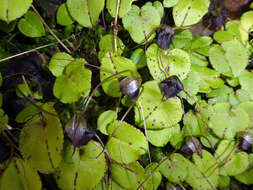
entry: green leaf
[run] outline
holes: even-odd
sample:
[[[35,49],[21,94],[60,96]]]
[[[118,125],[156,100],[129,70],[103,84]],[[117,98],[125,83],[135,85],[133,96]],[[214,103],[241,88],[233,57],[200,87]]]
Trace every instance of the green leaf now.
[[[108,180],[108,182],[105,182],[105,179],[101,180],[100,183],[92,190],[104,190],[108,189],[113,190],[124,190],[124,188],[123,188],[116,183],[112,180]]]
[[[167,100],[162,100],[162,95],[160,91],[159,84],[157,81],[149,81],[143,84],[144,89],[138,100],[138,102],[142,105],[147,129],[155,129],[170,128],[172,127],[180,121],[183,113],[182,107],[180,99],[176,97],[172,98],[170,98]],[[138,104],[135,108],[135,121],[136,123],[139,127],[143,127],[144,123],[143,121],[142,112],[139,105]]]
[[[177,4],[179,0],[164,0],[163,3],[164,7],[169,8],[175,6]]]
[[[121,0],[120,3],[118,17],[121,18],[131,9],[132,2],[137,0]],[[117,4],[118,0],[107,0],[106,2],[106,6],[108,10],[108,11],[114,19],[116,14]]]
[[[219,178],[218,183],[218,187],[221,189],[228,189],[231,181],[229,176],[224,176],[220,175]]]
[[[253,23],[253,11],[250,11],[246,12],[241,16],[240,21],[240,32],[243,40],[246,41],[248,40],[249,32],[251,32],[253,28],[252,29]]]
[[[59,119],[56,115],[56,112],[51,104],[48,103],[43,105],[41,108],[52,114],[42,112],[42,115],[37,115],[32,118],[29,122],[27,122],[25,126],[21,131],[19,142],[19,149],[21,152],[23,157],[28,161],[31,166],[42,173],[49,173],[54,172],[59,165],[61,161],[61,152],[63,144],[63,132],[61,124]]]
[[[222,175],[226,175],[233,176],[241,173],[245,171],[248,167],[248,154],[244,152],[236,152],[238,153],[234,153],[228,161],[220,168],[220,172]]]
[[[101,12],[104,7],[104,0],[96,0],[98,1],[90,0],[67,0],[67,6],[70,13],[74,20],[78,22],[81,26],[92,28],[96,23],[99,16]]]
[[[103,81],[114,73],[130,70],[133,72],[133,76],[140,78],[140,76],[137,71],[136,67],[131,60],[108,52],[102,59],[101,61],[100,80]],[[112,78],[114,79],[109,80],[102,84],[102,87],[106,94],[111,96],[114,97],[118,97],[121,95],[118,78],[120,77],[123,76],[131,76],[131,72],[124,72],[119,76]],[[107,71],[111,71],[111,73],[109,72]]]
[[[140,69],[146,66],[147,65],[147,61],[145,53],[143,49],[139,48],[135,50],[132,54],[130,58],[136,66],[138,70],[139,69]]]
[[[177,135],[177,130],[175,129],[179,128],[179,127],[178,123],[177,125],[170,128],[159,129],[155,130],[147,130],[147,134],[149,142],[153,145],[157,147],[164,147],[170,140],[176,133]]]
[[[151,34],[159,27],[160,23],[160,18],[161,20],[159,13],[155,7],[148,5],[144,5],[141,9],[137,6],[136,5],[132,5],[132,7],[128,13],[124,15],[122,20],[124,28],[130,33],[132,39],[137,43],[143,43],[146,39],[146,41],[150,39],[154,38],[155,34]]]
[[[108,135],[107,130],[107,126],[111,123],[117,119],[117,114],[116,112],[111,110],[108,110],[99,115],[97,122],[97,129],[102,133],[106,135]]]
[[[162,176],[158,170],[156,168],[158,167],[158,163],[154,162],[152,162],[152,171],[150,165],[148,165],[145,169],[145,173],[148,178],[149,176],[146,186],[147,184],[147,189],[150,190],[157,189],[159,186],[162,180]],[[154,183],[154,187],[153,185]],[[150,176],[152,177],[149,177]]]
[[[84,63],[87,62],[83,59],[77,59],[77,60],[70,63],[66,66],[64,74],[60,75],[61,76],[57,77],[53,88],[53,92],[56,97],[59,98],[61,102],[66,103],[72,103],[76,101],[82,96],[87,96],[89,93],[91,86],[91,76],[92,74],[90,70],[84,67]]]
[[[218,147],[215,152],[215,156],[219,165],[220,169],[220,174],[225,176],[230,175],[236,175],[246,170],[248,166],[248,157],[247,153],[243,152],[234,152],[235,148],[235,142],[233,141],[226,140],[222,140],[218,146]]]
[[[18,28],[20,31],[20,32],[29,37],[40,37],[45,35],[45,30],[43,24],[37,15],[32,11],[28,11],[24,16],[24,18],[20,19],[18,23]]]
[[[240,25],[239,21],[233,20],[228,22],[227,22],[225,26],[225,30],[220,30],[214,33],[214,37],[213,35],[214,40],[218,42],[218,43],[222,43],[226,41],[237,40],[237,41],[241,41],[242,37],[241,39],[240,29]]]
[[[190,43],[193,37],[192,38],[192,34],[190,30],[175,30],[174,38],[173,43],[172,45],[176,48],[184,48],[187,44],[188,46],[189,41]]]
[[[202,158],[195,153],[193,154],[193,158],[194,164],[188,162],[187,166],[188,168],[188,174],[185,180],[189,185],[193,187],[193,189],[200,190],[209,190],[216,189],[216,188],[218,184],[218,173],[219,173],[216,160],[210,153],[205,150],[202,150]]]
[[[222,47],[216,44],[209,49],[209,56],[210,62],[214,69],[220,73],[227,76],[231,77],[232,75],[231,67],[230,66],[228,62],[228,61],[225,56],[225,52],[222,48]]]
[[[252,169],[253,163],[253,155],[252,153],[248,155],[249,160],[248,158],[249,164],[248,169],[246,171],[235,176],[236,179],[242,183],[246,184],[248,185],[253,184],[253,167]]]
[[[240,77],[239,75],[239,81],[241,86],[241,90],[242,89],[249,93],[252,100],[253,100],[253,73],[248,71],[244,71]]]
[[[5,114],[3,109],[0,109],[0,131],[2,131],[6,129],[6,125],[8,124],[9,119],[7,114]]]
[[[30,88],[26,85],[22,83],[20,84],[18,84],[17,87],[25,96],[29,96],[29,95],[31,92]],[[23,98],[24,96],[20,93],[18,92],[20,91],[16,90],[16,93],[19,98]]]
[[[30,120],[30,118],[31,120],[33,116],[36,115],[42,111],[33,105],[31,104],[29,105],[19,112],[15,119],[16,122],[20,123],[24,123]],[[38,102],[36,103],[35,104],[40,107],[43,104],[39,102]]]
[[[117,128],[118,124],[119,121],[114,122],[108,126],[107,131],[110,136],[114,133],[113,137],[110,137],[110,138],[106,145],[106,149],[112,159],[116,160],[118,162],[127,164],[132,162],[138,160],[141,155],[145,154],[148,148],[148,143],[144,135],[140,130],[135,128],[131,125],[126,123],[127,122],[122,122],[118,128]],[[117,129],[115,132],[116,127]]]
[[[222,46],[222,48],[225,53],[225,57],[229,65],[234,76],[235,77],[240,76],[243,71],[246,67],[248,63],[248,60],[249,56],[247,50],[239,41],[234,40],[232,41],[223,42],[221,46]]]
[[[73,59],[69,54],[62,52],[57,52],[59,53],[55,53],[51,59],[49,63],[49,70],[51,71],[53,75],[57,77],[61,75],[62,75],[63,72],[65,67],[70,63],[72,63],[70,62],[74,60]]]
[[[102,59],[108,51],[114,52],[118,55],[121,55],[122,54],[125,47],[125,46],[121,40],[121,39],[117,37],[117,52],[115,52],[114,41],[114,36],[110,34],[106,34],[108,35],[103,36],[99,42],[99,48],[100,50],[99,55],[99,59]]]
[[[219,165],[220,166],[224,165],[228,159],[232,156],[233,151],[235,148],[235,141],[226,140],[222,140],[219,144],[216,150],[214,155],[217,160],[217,161]]]
[[[138,188],[141,183],[142,185],[143,186],[139,188],[143,189],[152,190],[153,188],[152,182],[152,178],[149,174],[147,169],[145,172],[145,169],[136,161],[123,167],[119,165],[115,164],[112,164],[111,169],[111,171],[112,179],[122,187],[125,189],[129,189],[134,190]],[[159,179],[160,177],[158,171],[154,171],[154,180],[155,190],[159,184]],[[149,175],[148,181],[146,179]]]
[[[192,110],[188,111],[184,116],[183,120],[184,126],[183,128],[184,136],[191,136],[189,135],[195,136],[199,136],[203,134],[203,130],[200,125],[199,125],[197,116],[194,114]]]
[[[247,102],[242,102],[242,103],[238,105],[238,107],[244,110],[248,115],[250,120],[249,125],[249,126],[253,126],[253,102],[251,101],[245,101]]]
[[[221,87],[213,90],[206,95],[208,99],[208,103],[211,104],[215,104],[221,102],[228,102],[229,97],[230,96],[228,95],[233,93],[233,89],[228,87],[228,86],[225,85]]]
[[[238,107],[231,107],[229,103],[218,103],[213,106],[214,110],[214,114],[211,116],[210,121],[210,127],[217,136],[221,138],[226,137],[224,138],[230,139],[232,140],[235,136],[237,132],[242,131],[243,131],[248,128],[249,124],[249,119],[248,115],[242,108]]]
[[[74,22],[69,13],[67,9],[67,7],[66,3],[62,3],[59,7],[57,11],[56,17],[57,21],[57,25],[58,24],[65,26],[72,24]]]
[[[186,162],[186,160],[181,154],[175,153],[170,156],[160,165],[159,170],[162,174],[164,176],[171,182],[174,183],[179,183],[183,182],[188,174],[188,170]]]
[[[173,16],[176,26],[186,26],[195,24],[200,21],[203,16],[208,12],[209,4],[210,3],[209,0],[189,0],[187,1],[179,1],[173,8]]]
[[[73,155],[74,147],[68,143],[65,147],[63,153],[63,160],[59,167],[59,171],[56,172],[54,177],[55,177],[58,187],[62,190],[67,190],[71,189],[80,190],[92,190],[100,181],[104,176],[106,169],[106,162],[104,152],[103,154],[101,145],[94,141],[88,142],[88,144],[77,149]]]
[[[196,35],[196,37],[195,35],[190,43],[189,43],[191,51],[193,51],[202,55],[208,56],[210,54],[208,53],[211,43],[212,45],[213,39],[207,36],[202,36]]]
[[[169,76],[176,75],[178,76],[180,80],[181,80],[185,79],[190,70],[191,64],[189,54],[184,51],[180,49],[174,49],[170,51],[165,51],[159,48],[157,44],[152,44],[148,49],[146,53],[147,59],[147,63],[150,73],[155,80],[161,81],[168,77],[166,75],[167,72]]]
[[[30,166],[27,162],[21,159],[15,158],[13,158],[13,159],[6,170],[2,173],[0,181],[0,189],[5,190],[5,189],[16,190],[41,190],[42,186],[40,178],[37,172],[33,169]]]
[[[196,65],[192,65],[191,70],[192,68],[192,71],[196,72],[200,78],[201,82],[199,88],[199,92],[207,93],[211,91],[211,88],[218,88],[222,86],[223,86],[224,82],[219,78],[219,73],[213,70],[206,67]]]
[[[21,17],[28,9],[32,3],[32,0],[14,0],[16,1],[10,0],[2,0],[0,3],[0,19],[5,21],[8,22],[15,20],[17,18]]]

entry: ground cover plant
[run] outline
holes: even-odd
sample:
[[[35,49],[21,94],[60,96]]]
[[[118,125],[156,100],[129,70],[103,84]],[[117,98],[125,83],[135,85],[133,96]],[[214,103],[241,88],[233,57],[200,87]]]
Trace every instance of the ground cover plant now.
[[[0,73],[0,189],[21,190],[57,189],[62,190],[144,189],[194,189],[198,190],[231,189],[251,189],[253,184],[253,60],[253,3],[249,0],[109,0],[14,0],[1,0],[0,5]]]

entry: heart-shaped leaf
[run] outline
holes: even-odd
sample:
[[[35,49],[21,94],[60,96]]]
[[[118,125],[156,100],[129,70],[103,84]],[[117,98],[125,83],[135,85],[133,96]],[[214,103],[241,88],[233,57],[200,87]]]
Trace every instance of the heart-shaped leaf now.
[[[69,13],[67,9],[67,7],[66,3],[62,3],[59,7],[57,11],[56,20],[57,18],[57,23],[61,25],[66,26],[72,24],[74,22]]]
[[[118,17],[121,18],[131,9],[132,2],[137,0],[122,0],[120,1]],[[108,10],[112,17],[115,17],[116,13],[117,5],[118,0],[107,0],[106,2],[106,6]]]
[[[224,83],[219,77],[219,73],[209,68],[203,66],[193,65],[192,65],[191,69],[192,71],[197,73],[197,74],[200,78],[201,81],[199,85],[199,92],[207,93],[211,91],[211,88],[217,88],[221,87]]]
[[[147,59],[147,63],[150,73],[155,80],[163,81],[166,77],[167,79],[166,72],[170,76],[174,75],[178,76],[181,80],[185,79],[190,70],[191,64],[189,54],[184,51],[180,49],[174,49],[170,51],[165,51],[159,48],[157,44],[152,44],[148,49],[146,53]]]
[[[51,59],[49,63],[49,69],[55,77],[57,77],[63,74],[64,69],[70,62],[74,60],[69,54],[62,52],[57,52],[59,53],[55,53]]]
[[[208,11],[210,1],[208,0],[190,0],[186,1],[179,1],[173,8],[173,16],[176,26],[186,26],[195,24],[201,20],[201,19]]]
[[[182,183],[188,174],[188,170],[186,161],[187,161],[181,154],[175,153],[174,153],[160,165],[159,170],[162,174],[164,176],[171,182],[174,183]]]
[[[188,174],[185,180],[189,185],[193,187],[193,189],[200,190],[207,189],[205,190],[210,190],[215,189],[218,184],[218,175],[219,171],[217,165],[216,159],[208,152],[204,149],[202,152],[202,158],[194,152],[193,156],[193,160],[194,164],[190,162],[187,162],[188,172]]]
[[[67,6],[70,13],[74,20],[75,20],[81,25],[85,27],[89,27],[90,28],[95,25],[99,16],[101,12],[104,7],[104,0],[99,0],[93,1],[95,0],[67,0]]]
[[[161,18],[159,14],[159,13],[155,7],[148,5],[144,5],[141,9],[137,6],[136,5],[132,5],[132,7],[128,13],[124,15],[123,19],[122,20],[124,28],[130,33],[132,39],[137,43],[143,43],[146,39],[146,41],[150,39],[154,38],[155,34],[151,34],[159,27]]]
[[[92,190],[100,181],[104,176],[106,168],[106,162],[104,153],[101,153],[102,147],[96,142],[93,141],[88,143],[88,144],[77,149],[77,151],[72,156],[73,150],[73,146],[67,143],[63,152],[63,160],[59,167],[59,171],[55,173],[55,177],[58,187],[62,190],[67,190],[71,189],[80,190]]]
[[[40,178],[37,172],[25,161],[21,159],[15,158],[13,158],[13,159],[6,170],[2,173],[0,181],[0,189],[5,190],[5,189],[26,190],[32,189],[35,190],[41,190],[42,186]]]
[[[0,19],[5,21],[8,22],[15,20],[17,18],[21,17],[28,9],[32,3],[32,0],[14,0],[16,1],[8,0],[2,0],[0,3]]]
[[[51,104],[44,104],[41,108],[52,114],[42,112],[42,116],[38,115],[34,116],[30,121],[26,123],[25,127],[22,129],[19,140],[20,150],[23,156],[29,163],[32,167],[43,173],[50,173],[56,170],[59,165],[61,161],[61,152],[63,145],[63,132],[61,124],[59,119],[56,115],[56,112]]]
[[[109,140],[106,145],[106,149],[112,159],[116,160],[118,162],[127,164],[137,160],[141,155],[145,154],[148,148],[148,144],[144,135],[141,131],[135,128],[131,125],[126,123],[127,122],[122,122],[118,128],[117,128],[119,121],[114,122],[108,126],[107,131],[109,135],[115,134],[109,139]]]
[[[248,162],[249,160],[249,165],[247,170],[246,171],[235,176],[236,179],[242,183],[243,183],[248,185],[253,184],[253,167],[252,169],[253,163],[253,155],[252,153],[248,155],[249,157]]]
[[[253,100],[253,73],[248,71],[244,71],[240,77],[239,75],[239,81],[242,89],[249,93],[252,100]]]
[[[116,112],[111,110],[108,110],[99,115],[99,117],[97,121],[97,129],[102,133],[106,135],[108,135],[107,130],[107,126],[111,123],[117,119],[117,114]]]
[[[76,62],[74,61],[70,63],[66,66],[64,74],[61,75],[57,77],[54,85],[53,92],[55,96],[61,100],[61,102],[66,103],[72,103],[76,101],[82,96],[87,96],[89,93],[91,86],[91,76],[92,74],[90,70],[84,67],[83,63],[87,62],[83,59],[77,59]]]
[[[128,71],[128,72],[125,72],[118,76],[113,78],[114,79],[109,80],[102,84],[102,87],[106,94],[107,94],[113,97],[118,97],[121,95],[119,82],[118,78],[124,76],[131,76],[130,70],[131,72],[132,71],[134,77],[140,78],[140,76],[137,71],[136,67],[131,60],[108,52],[102,59],[101,61],[100,80],[103,81],[112,75],[112,73],[116,73],[124,71]],[[107,71],[111,71],[111,73],[109,72]]]
[[[248,63],[248,53],[246,48],[238,41],[234,40],[235,41],[227,41],[222,43],[221,46],[216,45],[211,48],[209,52],[210,56],[210,60],[212,65],[218,72],[231,77],[232,73],[234,77],[238,77],[243,71],[247,65]]]
[[[159,83],[156,81],[149,81],[143,84],[144,89],[143,93],[142,93],[137,101],[141,103],[143,110],[144,114],[144,118],[142,116],[142,112],[140,107],[138,104],[135,108],[135,120],[136,124],[140,127],[143,127],[144,123],[143,121],[144,119],[145,117],[146,127],[148,129],[155,129],[170,128],[172,127],[180,121],[183,113],[182,107],[180,99],[176,97],[167,99],[168,100],[162,100],[163,95],[162,97],[161,91],[159,87]]]
[[[125,189],[136,189],[142,184],[141,188],[149,190],[153,189],[152,181],[152,177],[140,164],[136,161],[123,167],[115,164],[112,164],[111,168],[112,178],[118,184]],[[156,189],[160,182],[159,178],[162,178],[157,170],[153,173],[154,184],[155,188]]]
[[[25,15],[24,18],[20,19],[18,23],[18,27],[21,32],[25,35],[29,37],[40,37],[44,35],[45,35],[45,30],[43,24],[37,15],[32,11],[28,11]]]
[[[238,107],[231,107],[229,103],[218,103],[213,106],[214,110],[214,114],[211,116],[210,121],[210,127],[213,131],[218,137],[222,138],[224,137],[228,139],[232,139],[235,137],[236,133],[240,131],[244,131],[249,125],[249,118],[247,113],[242,109]]]

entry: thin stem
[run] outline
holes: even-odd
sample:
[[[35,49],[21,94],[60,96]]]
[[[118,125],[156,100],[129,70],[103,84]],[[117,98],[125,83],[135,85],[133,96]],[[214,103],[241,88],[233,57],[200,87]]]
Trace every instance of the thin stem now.
[[[146,124],[145,119],[144,122],[144,130],[146,139],[148,144],[148,148],[147,153],[148,151],[148,156],[150,164],[152,179],[153,190],[155,190],[154,179],[154,174],[152,166],[152,162],[149,148],[149,141],[147,133]],[[143,109],[141,102],[138,101],[138,103],[141,109],[142,117],[145,118],[144,112]]]
[[[119,8],[120,8],[121,0],[118,0],[117,3],[116,11],[115,15],[114,26],[114,42],[115,52],[117,52],[117,38],[118,28],[117,24],[118,20]]]
[[[37,14],[41,21],[48,30],[51,35],[60,43],[58,44],[61,44],[64,49],[69,53],[71,54],[71,52],[65,45],[54,33],[47,24],[36,9],[32,4],[31,6],[32,8],[36,14]]]

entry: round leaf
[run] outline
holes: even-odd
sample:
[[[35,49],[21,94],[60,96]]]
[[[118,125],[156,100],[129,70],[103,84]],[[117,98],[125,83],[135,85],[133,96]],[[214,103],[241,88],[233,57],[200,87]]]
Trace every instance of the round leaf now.
[[[173,8],[173,16],[176,26],[186,26],[195,24],[201,20],[201,19],[208,11],[210,1],[208,0],[190,0],[186,1],[179,1]]]
[[[185,159],[186,160],[181,154],[175,153],[174,153],[160,165],[159,170],[162,174],[164,176],[168,179],[168,181],[175,183],[179,183],[183,182],[187,175],[188,175],[188,171],[187,166]]]
[[[18,23],[18,29],[25,35],[29,37],[40,37],[44,35],[45,35],[45,30],[43,24],[37,15],[32,11],[28,11],[25,15],[24,18],[20,19]]]
[[[183,113],[182,107],[180,99],[176,97],[172,98],[170,98],[167,100],[162,100],[162,95],[160,91],[159,85],[157,81],[148,81],[143,85],[144,89],[143,93],[140,96],[138,100],[141,104],[143,108],[144,116],[146,124],[146,128],[149,129],[155,129],[170,128],[172,127],[180,121]],[[144,123],[143,121],[142,112],[139,105],[135,107],[135,120],[137,124],[139,127],[143,127]]]
[[[63,52],[57,52],[59,53],[55,53],[51,59],[49,63],[49,70],[51,71],[53,75],[57,77],[61,75],[62,75],[63,72],[65,67],[74,59],[68,54]]]
[[[72,103],[76,101],[82,96],[87,96],[89,93],[91,86],[91,76],[92,74],[90,70],[84,67],[83,63],[82,62],[86,63],[84,59],[77,59],[77,62],[72,62],[70,63],[66,66],[64,74],[57,77],[54,85],[53,92],[55,96],[61,100],[61,102],[66,103]]]
[[[209,190],[216,189],[216,188],[218,184],[218,177],[219,171],[218,169],[216,160],[210,153],[203,149],[202,154],[202,158],[196,154],[193,155],[193,158],[194,164],[187,162],[188,170],[188,174],[186,178],[186,182],[194,188],[192,189],[200,190],[204,190],[202,189]]]
[[[104,153],[101,154],[102,148],[98,143],[97,146],[95,141],[91,141],[86,145],[78,148],[73,156],[73,146],[69,145],[64,148],[63,156],[63,160],[59,168],[59,172],[55,173],[55,178],[59,188],[62,190],[67,190],[71,189],[80,190],[92,190],[100,181],[104,176],[106,168],[106,162]]]
[[[160,23],[160,17],[159,13],[156,9],[155,7],[148,5],[144,5],[140,10],[138,6],[132,4],[132,7],[128,13],[124,15],[123,19],[122,20],[124,28],[130,33],[132,39],[137,43],[143,43],[144,41],[154,37],[155,35],[156,34],[151,34],[159,27]]]
[[[177,4],[179,0],[164,0],[163,3],[164,7],[169,8],[175,6]]]
[[[247,113],[242,109],[238,107],[230,107],[229,103],[218,103],[213,106],[214,110],[214,114],[211,116],[210,121],[210,127],[213,131],[218,137],[222,138],[224,137],[228,139],[232,139],[235,137],[236,133],[240,131],[244,131],[249,125],[249,118]]]
[[[222,48],[225,53],[225,57],[229,65],[234,76],[235,77],[240,76],[243,71],[246,67],[248,63],[248,60],[249,56],[247,51],[248,51],[239,41],[235,40],[231,41],[227,41],[222,43]]]
[[[101,61],[100,80],[103,81],[114,73],[130,70],[133,72],[133,76],[140,78],[140,76],[137,71],[136,67],[131,60],[111,53],[112,52],[108,52],[102,59]],[[109,80],[102,84],[102,87],[106,94],[107,94],[113,97],[118,97],[121,95],[119,83],[118,78],[122,76],[131,76],[131,72],[125,72],[120,75],[110,80]],[[109,72],[107,71],[111,71],[111,73]]]
[[[34,116],[32,120],[26,123],[25,127],[22,129],[19,140],[20,150],[23,156],[29,163],[32,167],[38,170],[42,173],[50,173],[54,171],[59,165],[61,161],[61,152],[63,144],[63,132],[61,124],[59,118],[53,115],[46,113],[42,112],[42,116],[38,115]],[[45,104],[41,108],[51,113],[56,115],[56,111],[54,110],[53,106],[49,104]]]
[[[153,145],[159,147],[164,147],[170,140],[177,132],[176,128],[180,128],[179,127],[178,123],[177,126],[173,126],[172,128],[167,128],[155,130],[147,130],[147,134],[149,142]]]
[[[70,13],[74,20],[75,20],[81,25],[85,27],[89,27],[90,28],[95,25],[100,14],[100,13],[104,7],[104,0],[95,0],[97,1],[91,0],[67,0],[67,6]]]
[[[15,20],[15,19],[20,17],[27,11],[30,6],[32,2],[32,0],[14,0],[16,1],[10,0],[1,0],[0,5],[0,19],[5,20],[3,21],[9,22]]]
[[[127,164],[137,160],[141,155],[145,154],[148,148],[148,144],[144,135],[141,131],[126,123],[127,122],[122,122],[118,128],[117,129],[118,124],[119,121],[116,121],[109,125],[107,131],[109,135],[112,135],[115,129],[117,128],[116,132],[115,130],[114,136],[110,138],[106,145],[106,149],[109,154],[112,158],[118,162]]]
[[[160,81],[164,80],[167,76],[166,75],[167,72],[169,76],[175,75],[178,76],[181,80],[185,79],[189,71],[191,66],[189,54],[184,51],[180,49],[174,49],[170,51],[165,51],[159,48],[157,44],[152,44],[148,49],[146,53],[147,59],[147,63],[150,73],[155,80],[159,80]]]
[[[16,158],[14,158],[10,164],[9,164],[7,169],[3,172],[0,181],[0,189],[5,190],[9,189],[12,190],[32,190],[30,189],[37,190],[41,190],[42,186],[40,178],[37,172],[33,169],[30,166],[26,161]]]
[[[252,100],[253,98],[253,73],[246,71],[245,70],[239,78],[239,81],[242,89],[249,93]]]
[[[116,112],[111,110],[108,110],[99,115],[99,117],[97,121],[97,129],[101,132],[106,135],[108,135],[107,130],[107,126],[111,123],[117,119],[117,114]]]
[[[137,1],[135,0],[121,0],[120,3],[118,17],[121,18],[131,9],[131,5],[133,1]],[[106,6],[109,12],[114,19],[115,17],[117,6],[117,4],[118,0],[107,0],[106,2]]]

